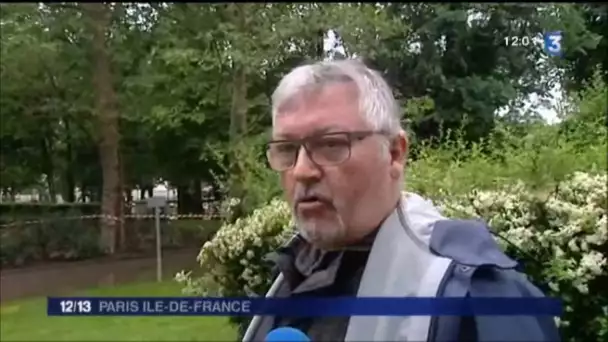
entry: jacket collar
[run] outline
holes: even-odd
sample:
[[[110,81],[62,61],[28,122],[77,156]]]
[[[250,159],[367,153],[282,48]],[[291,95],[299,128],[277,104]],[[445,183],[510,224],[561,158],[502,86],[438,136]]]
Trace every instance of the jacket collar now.
[[[445,218],[431,202],[414,193],[404,193],[401,204],[402,218],[414,234],[417,239],[425,245],[434,253],[440,256],[449,258],[461,264],[473,266],[489,265],[504,268],[513,268],[517,266],[517,262],[505,255],[493,238],[486,224],[480,221],[472,220],[454,220]],[[345,252],[350,250],[366,252],[370,250],[378,231],[377,228],[358,244],[341,251],[323,251],[311,245],[301,235],[297,234],[286,244],[267,257],[274,262],[292,288],[299,287],[298,292],[329,285],[334,282]]]
[[[507,256],[493,238],[488,226],[482,220],[462,220],[445,218],[431,202],[414,193],[405,193],[403,199],[404,214],[406,223],[421,241],[429,246],[434,253],[440,256],[449,258],[458,263],[471,266],[493,266],[501,268],[513,268],[517,266],[517,262]]]
[[[345,253],[356,252],[369,253],[377,232],[377,228],[357,244],[338,251],[325,251],[315,247],[308,242],[299,234],[294,237],[290,242],[273,253],[268,257],[276,263],[278,268],[283,274],[290,287],[295,293],[308,291],[330,285],[336,281],[336,277],[342,263]]]

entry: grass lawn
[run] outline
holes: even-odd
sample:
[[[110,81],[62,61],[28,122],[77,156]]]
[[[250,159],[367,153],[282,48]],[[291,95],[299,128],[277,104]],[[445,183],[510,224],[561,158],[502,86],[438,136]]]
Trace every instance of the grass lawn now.
[[[160,341],[235,341],[237,336],[236,329],[229,325],[227,318],[219,317],[47,317],[46,312],[46,298],[35,298],[8,302],[2,305],[0,309],[0,341]],[[180,285],[170,282],[165,283],[143,283],[83,291],[73,295],[96,296],[180,296]]]

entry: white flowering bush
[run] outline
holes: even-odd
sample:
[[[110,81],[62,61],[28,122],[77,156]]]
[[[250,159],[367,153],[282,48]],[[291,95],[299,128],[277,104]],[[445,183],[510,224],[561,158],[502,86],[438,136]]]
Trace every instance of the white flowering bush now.
[[[608,232],[606,210],[608,204],[606,184],[608,180],[606,174],[596,175],[577,172],[551,192],[539,193],[530,192],[522,182],[501,190],[487,191],[476,191],[458,197],[436,198],[437,205],[446,216],[457,218],[482,218],[499,234],[511,242],[496,239],[512,257],[524,261],[526,272],[539,284],[548,284],[547,294],[564,299],[566,312],[560,321],[566,340],[600,340],[608,338],[608,320],[606,315],[608,306],[608,267],[607,262]],[[238,219],[235,223],[224,225],[213,239],[204,244],[198,258],[204,274],[203,278],[194,278],[186,274],[178,274],[178,280],[186,284],[186,291],[190,293],[207,294],[211,291],[221,296],[263,295],[272,283],[270,265],[264,262],[264,257],[285,242],[293,233],[292,215],[286,202],[276,199],[268,205],[255,211],[249,217]]]
[[[239,198],[233,197],[229,197],[221,202],[220,205],[220,216],[228,219],[232,218],[235,213],[236,210],[241,203],[241,199]]]
[[[186,292],[201,294],[212,294],[222,296],[234,296],[245,295],[252,296],[264,294],[271,282],[270,275],[271,267],[269,263],[264,262],[264,257],[285,242],[293,233],[292,215],[287,204],[281,200],[275,199],[265,206],[256,210],[248,217],[237,219],[234,223],[225,225],[219,229],[214,238],[204,244],[198,256],[198,261],[201,265],[204,276],[202,279],[194,279],[187,274],[181,273],[177,275],[177,280],[187,284]]]
[[[535,193],[530,191],[521,183],[502,191],[474,191],[467,195],[443,200],[439,205],[446,216],[463,218],[476,217],[484,219],[493,230],[506,239],[497,239],[509,255],[523,261],[526,271],[537,284],[546,286],[546,294],[563,298],[565,313],[560,322],[565,340],[608,340],[608,258],[607,186],[608,178],[605,174],[595,175],[577,172],[549,193]]]

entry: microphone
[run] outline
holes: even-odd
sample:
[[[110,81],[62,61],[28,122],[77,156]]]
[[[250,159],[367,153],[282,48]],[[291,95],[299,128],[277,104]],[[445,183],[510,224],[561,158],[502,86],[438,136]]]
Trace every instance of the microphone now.
[[[309,337],[301,331],[297,329],[289,327],[281,327],[270,331],[267,335],[264,341],[267,342],[309,342],[311,341]]]

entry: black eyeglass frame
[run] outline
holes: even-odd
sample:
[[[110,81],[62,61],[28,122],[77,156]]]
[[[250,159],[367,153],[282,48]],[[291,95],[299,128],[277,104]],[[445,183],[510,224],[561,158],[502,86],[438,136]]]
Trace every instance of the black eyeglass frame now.
[[[317,166],[335,166],[343,163],[349,160],[352,154],[352,147],[354,142],[361,141],[373,135],[377,135],[390,136],[387,132],[383,131],[368,130],[364,131],[342,131],[317,134],[301,139],[285,139],[273,140],[266,143],[266,155],[269,166],[274,170],[280,172],[292,169],[296,164],[302,147],[304,147],[305,152],[310,160]],[[310,143],[326,137],[330,137],[333,136],[346,136],[348,143],[348,153],[344,159],[338,162],[328,163],[319,163],[315,161],[309,145]],[[270,150],[271,146],[280,143],[293,143],[297,148],[290,166],[288,167],[278,168],[273,166]]]

